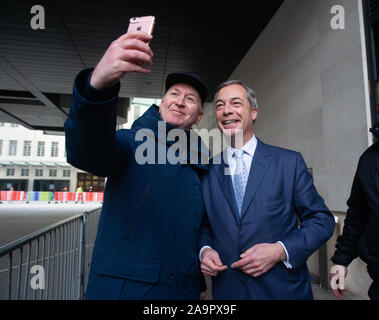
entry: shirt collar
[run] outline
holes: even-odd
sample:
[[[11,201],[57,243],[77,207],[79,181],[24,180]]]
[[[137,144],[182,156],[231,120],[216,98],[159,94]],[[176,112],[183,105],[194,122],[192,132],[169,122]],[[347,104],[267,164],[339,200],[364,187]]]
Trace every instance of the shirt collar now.
[[[255,133],[252,138],[242,147],[242,150],[248,154],[252,157],[253,157],[256,149],[257,143],[257,139],[255,135]],[[232,158],[236,149],[230,146],[227,146],[227,155],[229,160]]]

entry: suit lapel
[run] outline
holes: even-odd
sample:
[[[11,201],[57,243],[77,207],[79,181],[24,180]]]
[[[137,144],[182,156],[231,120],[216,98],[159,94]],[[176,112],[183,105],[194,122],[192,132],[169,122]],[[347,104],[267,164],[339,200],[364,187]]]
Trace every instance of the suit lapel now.
[[[245,193],[242,209],[241,216],[242,218],[246,214],[247,210],[254,198],[260,184],[261,184],[262,180],[266,173],[271,163],[271,155],[268,151],[264,143],[257,139],[257,146],[252,161],[248,180]]]
[[[239,224],[240,219],[238,214],[238,210],[235,198],[234,189],[232,184],[232,180],[231,175],[226,173],[229,173],[229,165],[224,162],[224,153],[220,153],[221,159],[217,162],[221,164],[214,165],[215,171],[225,198],[235,219],[237,224]]]

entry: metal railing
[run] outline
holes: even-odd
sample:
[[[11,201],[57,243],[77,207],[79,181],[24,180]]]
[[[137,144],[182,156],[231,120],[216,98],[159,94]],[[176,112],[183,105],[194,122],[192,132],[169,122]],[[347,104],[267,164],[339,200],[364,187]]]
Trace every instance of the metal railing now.
[[[0,299],[19,300],[27,300],[31,299],[38,300],[70,300],[83,299],[88,276],[93,246],[96,235],[101,208],[77,215],[51,225],[0,248]]]

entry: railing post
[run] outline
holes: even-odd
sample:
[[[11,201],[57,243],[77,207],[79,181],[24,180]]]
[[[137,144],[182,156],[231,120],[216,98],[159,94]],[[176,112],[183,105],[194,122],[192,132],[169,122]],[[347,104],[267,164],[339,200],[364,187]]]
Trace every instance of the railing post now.
[[[84,284],[85,262],[85,245],[86,247],[85,238],[85,228],[87,217],[87,212],[83,212],[83,215],[81,220],[80,221],[80,226],[79,247],[79,251],[78,256],[79,254],[78,265],[78,290],[77,295],[79,300],[85,299],[84,298]]]
[[[8,300],[11,300],[12,286],[12,257],[13,251],[9,252],[8,261]]]

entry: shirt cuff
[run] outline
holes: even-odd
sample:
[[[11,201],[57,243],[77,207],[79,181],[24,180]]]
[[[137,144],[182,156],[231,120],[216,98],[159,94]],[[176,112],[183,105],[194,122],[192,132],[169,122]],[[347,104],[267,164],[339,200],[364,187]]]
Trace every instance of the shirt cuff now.
[[[283,262],[287,268],[292,269],[292,266],[290,262],[289,261],[289,255],[287,250],[284,244],[280,241],[277,242],[283,247],[283,248],[286,254],[287,259],[284,261]]]
[[[200,251],[199,254],[199,259],[201,263],[201,255],[202,251],[206,248],[208,248],[213,249],[211,247],[206,245],[207,246],[203,246]]]

